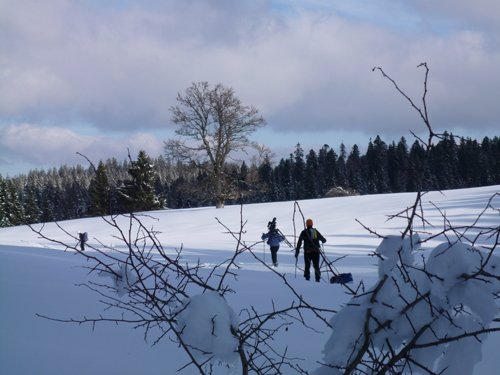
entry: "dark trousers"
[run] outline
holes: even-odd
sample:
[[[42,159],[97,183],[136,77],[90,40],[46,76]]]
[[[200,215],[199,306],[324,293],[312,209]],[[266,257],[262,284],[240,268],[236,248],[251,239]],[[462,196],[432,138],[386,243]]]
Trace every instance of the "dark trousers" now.
[[[276,264],[277,262],[277,253],[279,249],[279,246],[270,246],[271,256],[273,264]]]
[[[308,281],[310,278],[310,268],[311,262],[312,262],[315,273],[315,280],[319,282],[321,274],[320,269],[320,256],[319,252],[315,251],[310,251],[312,252],[305,252],[304,255],[305,268],[304,269],[304,276]]]

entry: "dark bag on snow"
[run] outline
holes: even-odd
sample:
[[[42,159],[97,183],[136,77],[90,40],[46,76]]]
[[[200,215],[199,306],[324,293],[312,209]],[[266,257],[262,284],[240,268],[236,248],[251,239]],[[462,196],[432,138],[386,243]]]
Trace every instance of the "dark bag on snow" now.
[[[343,284],[348,283],[353,281],[353,278],[351,273],[342,273],[338,275],[336,275],[331,277],[330,282],[331,284],[336,283]]]

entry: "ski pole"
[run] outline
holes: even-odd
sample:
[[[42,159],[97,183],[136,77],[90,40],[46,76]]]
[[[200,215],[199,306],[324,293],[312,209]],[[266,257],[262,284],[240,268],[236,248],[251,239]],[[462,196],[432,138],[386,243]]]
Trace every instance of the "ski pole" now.
[[[321,247],[321,249],[323,257],[323,259],[327,265],[327,276],[328,280],[330,280],[329,271],[329,266],[330,266],[325,254],[324,250],[324,246],[322,242]]]

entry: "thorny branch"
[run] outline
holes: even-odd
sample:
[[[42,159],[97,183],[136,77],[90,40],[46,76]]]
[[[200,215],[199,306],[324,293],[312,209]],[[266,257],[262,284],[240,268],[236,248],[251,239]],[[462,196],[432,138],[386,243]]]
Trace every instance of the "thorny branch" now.
[[[364,327],[345,366],[330,366],[341,370],[343,374],[397,374],[406,373],[413,374],[417,368],[429,374],[437,374],[413,357],[414,350],[432,347],[443,348],[451,342],[499,331],[500,326],[483,327],[482,329],[467,329],[459,324],[459,317],[469,312],[462,306],[456,307],[454,312],[444,311],[436,305],[430,293],[420,289],[418,284],[409,275],[419,272],[429,279],[431,283],[443,279],[428,271],[424,257],[422,268],[406,264],[398,251],[399,260],[397,268],[405,281],[415,291],[412,299],[403,294],[402,287],[395,278],[389,279],[386,273],[369,292],[370,298],[364,322]],[[487,283],[500,280],[498,270],[493,274],[490,270],[494,265],[490,267],[494,251],[499,248],[500,226],[481,226],[480,222],[487,211],[498,210],[492,203],[499,193],[491,197],[487,205],[470,226],[454,226],[448,219],[445,214],[436,204],[430,203],[443,217],[444,229],[438,233],[426,233],[415,229],[417,219],[424,229],[432,226],[425,216],[422,200],[426,193],[418,190],[414,203],[406,209],[389,217],[389,220],[404,219],[407,224],[400,237],[413,239],[414,234],[427,234],[427,238],[420,241],[420,245],[432,240],[445,237],[450,247],[457,243],[465,243],[472,248],[480,244],[480,250],[475,250],[481,258],[480,265],[474,273],[460,275],[464,283],[472,280]],[[391,327],[392,319],[380,320],[372,313],[372,306],[378,305],[377,294],[390,281],[398,292],[400,298],[404,303],[404,308],[392,316],[403,316],[413,328],[413,337],[398,349],[386,339],[384,347],[375,344],[378,335]],[[428,136],[426,143],[417,137],[418,140],[425,144],[427,160],[433,145],[433,139],[443,137],[432,129],[428,114],[427,101],[429,68],[425,62],[417,66],[426,69],[423,84],[422,107],[417,105],[381,67],[375,67],[372,71],[379,71],[410,104],[419,114],[427,130]],[[455,335],[440,335],[433,329],[433,321],[443,318],[462,333]],[[432,313],[433,319],[418,327],[411,316],[411,312],[419,306],[424,306]],[[369,232],[379,237],[384,237],[373,230],[360,223]],[[359,294],[352,299],[363,298],[364,294]],[[499,320],[494,318],[493,323],[498,324]],[[500,291],[495,292],[497,300]],[[383,262],[383,257],[379,256]]]
[[[144,216],[132,214],[103,217],[104,223],[114,230],[114,237],[121,245],[117,247],[108,245],[99,239],[87,244],[85,252],[78,245],[78,239],[57,222],[57,227],[72,244],[64,240],[50,238],[44,234],[44,226],[30,228],[42,238],[64,248],[73,251],[87,260],[89,273],[108,277],[102,282],[88,281],[80,286],[88,288],[100,296],[106,314],[78,319],[72,318],[54,318],[39,313],[39,317],[59,322],[93,325],[112,322],[144,329],[144,339],[156,345],[166,337],[178,344],[190,359],[179,371],[193,366],[201,374],[211,374],[213,369],[212,362],[213,356],[185,342],[176,318],[182,310],[175,308],[194,295],[209,290],[216,291],[222,296],[233,292],[229,281],[238,277],[238,258],[245,253],[249,253],[282,280],[291,297],[288,305],[278,307],[274,303],[269,311],[259,311],[252,306],[242,310],[241,314],[245,316],[237,326],[230,329],[239,342],[237,350],[241,362],[242,374],[247,374],[251,371],[261,374],[292,373],[304,375],[308,372],[300,367],[301,358],[291,355],[285,347],[282,352],[273,346],[273,337],[277,332],[288,329],[291,324],[299,324],[310,330],[316,330],[303,313],[310,312],[328,328],[329,318],[336,311],[315,306],[297,291],[284,275],[278,273],[259,259],[253,250],[256,243],[247,245],[243,239],[245,223],[241,207],[239,227],[235,231],[216,219],[237,244],[232,256],[209,269],[200,263],[192,264],[184,263],[182,247],[175,252],[165,250],[157,236],[158,232],[151,227],[145,225]],[[206,355],[201,360],[199,353]]]

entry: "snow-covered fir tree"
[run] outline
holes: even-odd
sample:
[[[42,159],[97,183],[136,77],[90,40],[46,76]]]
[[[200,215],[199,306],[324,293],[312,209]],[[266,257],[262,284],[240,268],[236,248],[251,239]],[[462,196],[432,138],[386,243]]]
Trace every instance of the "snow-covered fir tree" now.
[[[92,215],[105,215],[110,213],[110,185],[108,180],[106,167],[102,161],[101,161],[96,169],[96,173],[93,179],[91,180],[89,188],[90,201],[89,214]]]
[[[155,177],[154,166],[151,159],[143,149],[138,154],[137,160],[131,161],[128,170],[131,179],[126,181],[119,187],[118,192],[123,212],[147,211],[162,208],[164,205],[164,200],[156,194],[154,189]]]

